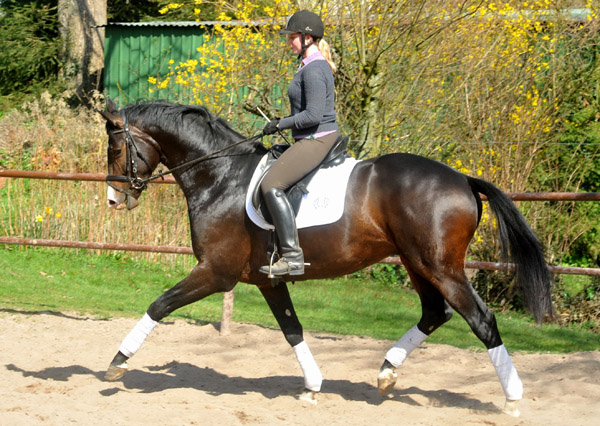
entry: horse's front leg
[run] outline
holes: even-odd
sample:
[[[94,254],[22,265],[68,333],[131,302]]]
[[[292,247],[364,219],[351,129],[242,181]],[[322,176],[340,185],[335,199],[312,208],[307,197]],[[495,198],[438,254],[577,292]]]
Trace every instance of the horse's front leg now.
[[[405,361],[412,351],[418,347],[432,332],[451,319],[452,315],[452,310],[439,291],[434,288],[432,284],[421,276],[415,273],[410,267],[405,267],[416,290],[420,297],[422,306],[422,315],[420,321],[403,335],[401,339],[387,352],[378,377],[378,388],[379,394],[383,396],[393,389],[398,377],[396,371]]]
[[[286,283],[280,281],[276,286],[268,285],[258,286],[261,292],[267,302],[277,321],[288,343],[292,346],[304,375],[305,391],[298,397],[313,404],[317,403],[315,396],[320,390],[323,378],[321,373],[307,344],[303,338],[303,329],[296,315],[289,293]]]
[[[122,377],[127,370],[127,362],[139,349],[147,337],[161,320],[177,309],[202,299],[219,291],[230,291],[235,285],[237,280],[214,276],[208,268],[197,265],[187,277],[155,300],[142,318],[125,338],[122,342],[105,375],[105,381],[115,381]]]

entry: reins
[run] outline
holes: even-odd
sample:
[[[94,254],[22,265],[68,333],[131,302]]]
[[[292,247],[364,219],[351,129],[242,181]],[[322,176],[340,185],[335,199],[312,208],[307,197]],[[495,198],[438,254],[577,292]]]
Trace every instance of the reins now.
[[[146,183],[154,179],[163,178],[163,177],[181,169],[194,165],[200,162],[204,161],[217,154],[221,153],[241,144],[244,143],[256,140],[263,136],[262,132],[248,138],[243,139],[239,141],[229,145],[221,149],[187,162],[163,172],[162,171],[156,174],[145,179],[141,179],[140,182]]]
[[[189,167],[206,160],[214,156],[244,143],[254,141],[263,136],[262,132],[248,138],[243,139],[218,150],[192,160],[186,162],[170,169],[163,171],[144,179],[138,177],[132,151],[135,149],[137,156],[149,166],[146,160],[140,155],[136,145],[135,140],[129,129],[125,115],[121,112],[124,123],[123,129],[117,130],[112,134],[125,133],[126,146],[127,152],[126,176],[108,175],[106,177],[107,184],[116,190],[125,194],[132,195],[128,190],[124,190],[113,185],[109,182],[115,181],[120,182],[129,182],[132,188],[136,190],[143,190],[147,187],[147,183],[153,180],[161,178],[182,169]]]

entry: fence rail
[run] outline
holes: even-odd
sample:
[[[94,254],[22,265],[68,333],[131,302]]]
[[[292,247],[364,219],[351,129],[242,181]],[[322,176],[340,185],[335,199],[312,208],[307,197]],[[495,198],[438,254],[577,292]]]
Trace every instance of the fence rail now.
[[[112,250],[180,254],[193,255],[191,247],[171,246],[156,246],[135,244],[52,240],[0,236],[0,243],[5,244],[41,246],[87,249]],[[6,169],[0,169],[0,177],[41,179],[64,180],[95,181],[104,182],[107,175],[99,173],[73,173],[51,172],[25,171]],[[508,193],[510,198],[516,201],[600,201],[600,193],[545,192],[528,193],[524,192]],[[554,274],[600,276],[600,268],[586,268],[549,265],[549,269]],[[467,261],[465,267],[471,269],[495,270],[506,271],[514,269],[514,265],[505,263],[476,261]],[[379,263],[401,265],[400,259],[396,257],[387,257]],[[150,183],[163,183],[172,184],[177,182],[170,176],[163,179],[155,179]]]
[[[113,250],[175,254],[182,254],[193,255],[193,251],[190,247],[176,246],[158,246],[134,244],[95,242],[37,239],[0,236],[0,244],[23,245],[88,249]],[[600,276],[600,268],[588,268],[557,266],[549,265],[548,268],[554,274],[577,275]],[[466,261],[465,267],[469,269],[476,269],[506,271],[514,270],[514,264],[495,262],[471,261]],[[401,260],[397,257],[387,257],[378,263],[397,265],[402,265]]]
[[[95,181],[102,182],[106,181],[106,175],[101,173],[77,173],[55,172],[25,171],[8,169],[0,169],[0,177],[40,179],[63,180]],[[600,201],[600,192],[588,193],[560,192],[515,192],[506,194],[514,201]],[[167,177],[154,179],[149,183],[156,183],[175,184],[176,182],[172,175]],[[482,193],[482,199],[486,201],[486,197]]]
[[[107,174],[97,173],[77,173],[55,172],[26,171],[7,169],[0,169],[0,177],[23,178],[40,179],[61,180],[92,181],[105,182]],[[149,182],[152,183],[163,183],[172,184],[176,183],[175,179],[171,176],[169,176],[162,179],[155,179]]]

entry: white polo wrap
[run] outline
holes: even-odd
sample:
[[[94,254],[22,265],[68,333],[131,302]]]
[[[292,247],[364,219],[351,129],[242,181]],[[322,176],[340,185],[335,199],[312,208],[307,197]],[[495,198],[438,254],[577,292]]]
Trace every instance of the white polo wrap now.
[[[502,386],[507,399],[512,401],[521,400],[523,396],[523,385],[504,345],[499,345],[501,346],[487,350],[491,361],[494,366]]]
[[[293,347],[295,353],[298,361],[304,374],[305,388],[319,393],[323,378],[321,373],[306,342],[304,341]]]
[[[412,351],[426,339],[427,335],[420,331],[417,326],[415,326],[407,331],[402,337],[386,354],[385,359],[391,363],[395,368],[400,367]]]
[[[151,333],[158,323],[157,321],[152,320],[148,314],[146,313],[122,342],[119,348],[119,351],[128,357],[133,356],[139,349],[148,335]]]

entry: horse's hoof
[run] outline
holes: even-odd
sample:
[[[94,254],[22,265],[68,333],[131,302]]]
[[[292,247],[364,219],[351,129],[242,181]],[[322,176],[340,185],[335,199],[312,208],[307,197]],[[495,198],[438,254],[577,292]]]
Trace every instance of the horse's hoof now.
[[[392,390],[396,383],[398,375],[390,368],[385,368],[379,373],[378,380],[378,392],[380,396],[384,396]]]
[[[105,381],[115,381],[119,379],[124,375],[128,368],[126,363],[122,363],[124,364],[116,365],[110,365],[104,377]]]
[[[513,417],[518,417],[520,416],[520,412],[518,408],[519,400],[512,400],[506,399],[505,405],[503,410],[503,413],[507,414]]]
[[[307,402],[313,405],[317,405],[316,392],[314,391],[308,390],[303,391],[298,397],[299,400]]]

